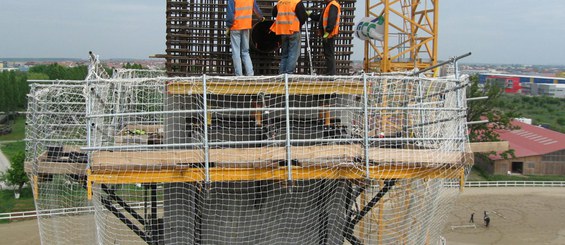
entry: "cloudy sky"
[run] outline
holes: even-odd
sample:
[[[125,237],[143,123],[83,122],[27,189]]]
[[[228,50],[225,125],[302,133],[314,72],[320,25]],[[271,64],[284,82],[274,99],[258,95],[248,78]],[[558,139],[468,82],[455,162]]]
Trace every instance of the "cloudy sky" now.
[[[165,0],[104,0],[88,1],[66,0],[0,0],[0,58],[58,57],[71,58],[87,58],[88,50],[93,50],[104,58],[146,58],[150,55],[164,53],[165,47]],[[520,64],[542,64],[565,65],[565,0],[440,0],[439,58],[443,59],[473,51],[472,57],[465,58],[464,62]],[[361,59],[362,45],[356,45],[354,59]],[[359,3],[358,9],[361,17],[364,5]]]

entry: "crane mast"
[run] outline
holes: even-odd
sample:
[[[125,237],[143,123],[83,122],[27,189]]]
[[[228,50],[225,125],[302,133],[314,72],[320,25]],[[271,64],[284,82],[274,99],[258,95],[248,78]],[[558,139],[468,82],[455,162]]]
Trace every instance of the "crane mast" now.
[[[382,16],[384,19],[384,37],[382,41],[374,40],[365,41],[364,48],[364,70],[374,72],[390,72],[411,70],[415,68],[422,69],[437,64],[438,16],[439,12],[438,8],[439,0],[366,0],[365,16],[370,17],[377,17]]]

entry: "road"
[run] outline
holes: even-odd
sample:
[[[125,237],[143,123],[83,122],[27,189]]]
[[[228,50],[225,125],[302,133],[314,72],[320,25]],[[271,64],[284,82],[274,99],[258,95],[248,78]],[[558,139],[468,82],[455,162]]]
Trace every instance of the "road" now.
[[[0,151],[0,172],[4,172],[9,168],[10,164],[10,162],[3,153],[4,152]]]
[[[5,172],[10,166],[10,162],[6,156],[5,156],[1,150],[0,151],[0,173],[3,172]],[[19,140],[8,140],[4,141],[0,141],[0,146],[2,146],[2,144],[13,143],[21,141]]]
[[[0,174],[5,172],[10,166],[10,162],[1,150],[0,151]],[[7,187],[3,182],[0,182],[0,189],[3,189]],[[1,141],[0,144],[14,142],[16,141]]]

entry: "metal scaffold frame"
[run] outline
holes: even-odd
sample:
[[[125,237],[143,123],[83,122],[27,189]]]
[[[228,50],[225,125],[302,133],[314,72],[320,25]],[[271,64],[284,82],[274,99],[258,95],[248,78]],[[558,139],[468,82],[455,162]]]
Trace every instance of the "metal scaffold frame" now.
[[[335,77],[292,75],[251,77],[247,78],[207,76],[176,78],[130,78],[94,79],[80,84],[61,81],[34,85],[31,92],[34,100],[30,102],[31,134],[29,145],[33,153],[27,164],[33,180],[35,197],[39,205],[51,202],[53,179],[63,179],[84,186],[89,200],[94,202],[98,228],[102,230],[99,239],[106,241],[122,234],[132,234],[147,244],[159,244],[172,240],[171,226],[194,215],[193,227],[181,237],[192,242],[204,242],[212,231],[204,225],[217,221],[208,216],[211,195],[225,201],[224,205],[249,199],[255,200],[255,208],[278,203],[266,200],[270,187],[282,192],[291,200],[305,193],[316,195],[316,229],[319,233],[308,237],[324,244],[336,238],[353,244],[388,243],[395,241],[414,241],[436,236],[436,230],[427,228],[440,220],[419,214],[436,212],[439,191],[447,181],[463,186],[466,171],[472,162],[465,133],[465,91],[468,81],[464,76],[460,80],[396,75],[378,76],[364,74],[360,76],[339,76]],[[401,225],[407,217],[416,217],[415,231],[406,231],[406,225]],[[384,120],[397,122],[396,127],[387,127],[386,135],[379,134]],[[328,234],[337,225],[339,233]],[[235,126],[237,131],[221,131]],[[241,125],[251,125],[251,132]],[[132,205],[142,201],[143,207]],[[256,216],[244,216],[252,221]],[[134,132],[144,130],[143,136]],[[192,210],[185,216],[186,207]],[[228,235],[217,239],[231,239]],[[220,205],[216,211],[223,212]],[[152,137],[161,133],[161,138]]]

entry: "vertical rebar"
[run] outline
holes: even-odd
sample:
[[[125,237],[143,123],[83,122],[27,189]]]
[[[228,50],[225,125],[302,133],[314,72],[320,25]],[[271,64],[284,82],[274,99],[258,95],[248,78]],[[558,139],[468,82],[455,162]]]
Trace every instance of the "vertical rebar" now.
[[[204,73],[208,75],[226,76],[233,74],[232,63],[229,41],[224,33],[226,14],[227,1],[221,0],[189,1],[167,0],[166,5],[166,62],[167,74],[172,77],[195,75],[199,76]],[[350,74],[352,67],[351,57],[356,0],[341,0],[340,32],[335,38],[335,47],[336,69],[338,75]],[[325,58],[322,52],[322,37],[309,34],[309,43],[305,38],[301,40],[301,54],[297,62],[297,74],[310,74],[309,65],[315,70],[323,70]],[[273,75],[278,73],[280,58],[280,51],[268,52],[261,52],[253,49],[257,46],[252,45],[250,52],[256,75]],[[276,2],[272,0],[258,0],[257,4],[267,19],[271,18],[271,11]],[[319,2],[304,2],[305,7],[316,12],[324,10]],[[306,49],[308,43],[310,46],[312,63],[310,64]],[[303,38],[306,34],[306,30],[301,30]],[[256,42],[255,41],[251,35],[251,41]]]

